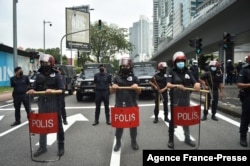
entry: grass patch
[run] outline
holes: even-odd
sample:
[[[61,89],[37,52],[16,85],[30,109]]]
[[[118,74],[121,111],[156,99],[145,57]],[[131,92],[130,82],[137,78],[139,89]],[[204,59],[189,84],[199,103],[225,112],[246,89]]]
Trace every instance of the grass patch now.
[[[0,93],[7,92],[12,92],[13,90],[13,88],[11,87],[6,87],[8,86],[4,87],[0,87]]]

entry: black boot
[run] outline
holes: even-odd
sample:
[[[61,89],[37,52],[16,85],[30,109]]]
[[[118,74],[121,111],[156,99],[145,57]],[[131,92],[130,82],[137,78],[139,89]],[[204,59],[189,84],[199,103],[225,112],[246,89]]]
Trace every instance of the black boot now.
[[[214,113],[211,118],[215,121],[218,121],[218,117],[217,119]]]
[[[164,121],[169,122],[170,122],[170,121],[167,115],[165,115],[164,120]]]
[[[119,151],[119,150],[121,146],[121,140],[120,139],[116,139],[116,144],[114,148],[115,153],[116,152]]]
[[[95,126],[99,124],[99,121],[97,120],[96,119],[92,125]]]
[[[173,135],[174,134],[169,134],[169,138],[168,145],[169,148],[174,148]]]
[[[203,121],[207,120],[207,115],[204,114],[202,118],[201,117],[201,121]]]
[[[240,139],[240,145],[244,147],[247,147],[248,145],[246,136],[241,136]]]
[[[47,148],[42,146],[41,145],[33,155],[35,157],[37,157],[46,152],[47,152]]]
[[[154,123],[158,123],[158,117],[155,117],[154,121],[152,122]]]
[[[193,147],[197,146],[196,145],[194,141],[193,141],[189,138],[185,138],[185,143],[190,146]]]
[[[137,150],[139,149],[139,147],[136,141],[136,139],[132,139],[131,142],[132,149]]]
[[[58,146],[58,156],[63,156],[64,154],[64,143],[59,143]]]

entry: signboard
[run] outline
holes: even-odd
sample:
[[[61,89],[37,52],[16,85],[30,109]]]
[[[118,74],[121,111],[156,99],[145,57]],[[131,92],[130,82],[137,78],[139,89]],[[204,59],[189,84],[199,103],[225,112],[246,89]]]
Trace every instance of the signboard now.
[[[201,112],[200,105],[196,105],[198,106],[185,106],[187,107],[181,106],[174,106],[174,125],[187,126],[198,124],[200,123],[200,116]]]
[[[131,128],[139,126],[139,107],[112,107],[111,110],[111,117],[112,127],[121,128]]]
[[[30,133],[43,134],[53,133],[57,133],[58,131],[58,116],[57,112],[52,112],[54,113],[30,113],[29,116],[29,125]]]
[[[90,37],[89,33],[90,23],[90,15],[88,7],[90,6],[79,6],[81,7],[67,8],[66,9],[66,34],[70,34],[66,36],[66,47],[69,49],[88,50],[90,49]]]

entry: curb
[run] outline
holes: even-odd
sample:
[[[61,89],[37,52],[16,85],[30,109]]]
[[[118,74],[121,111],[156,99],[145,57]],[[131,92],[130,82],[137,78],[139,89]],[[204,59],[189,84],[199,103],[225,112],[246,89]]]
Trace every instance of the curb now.
[[[218,109],[222,112],[239,118],[241,117],[241,106],[236,106],[232,104],[226,103],[220,102],[222,101],[218,101]],[[191,96],[191,100],[192,99],[199,102],[200,100],[200,96],[195,94],[192,94]],[[203,96],[202,95],[201,104],[204,104],[205,102],[205,97]],[[203,115],[203,111],[202,109],[202,113]],[[211,110],[211,107],[210,108]]]

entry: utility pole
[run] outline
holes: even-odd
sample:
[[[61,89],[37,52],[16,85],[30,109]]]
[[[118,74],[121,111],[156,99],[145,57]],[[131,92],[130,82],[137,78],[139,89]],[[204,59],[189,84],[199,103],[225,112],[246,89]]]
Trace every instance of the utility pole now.
[[[14,68],[17,67],[18,63],[17,52],[17,26],[16,11],[16,5],[18,2],[18,0],[13,0],[13,66]]]

